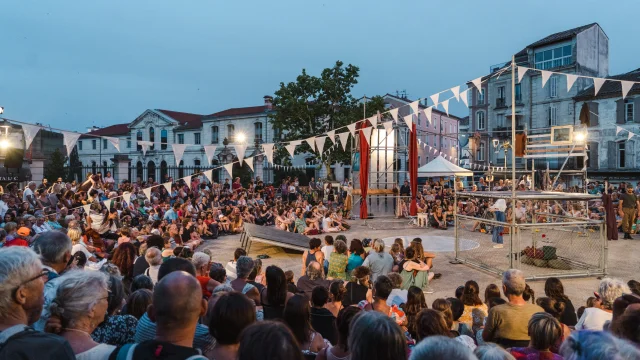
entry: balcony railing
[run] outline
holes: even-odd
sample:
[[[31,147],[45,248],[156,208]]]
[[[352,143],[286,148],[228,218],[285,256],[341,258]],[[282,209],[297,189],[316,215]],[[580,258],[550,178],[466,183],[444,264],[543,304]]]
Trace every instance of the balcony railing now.
[[[497,98],[496,101],[496,108],[504,107],[508,106],[506,104],[506,98]]]

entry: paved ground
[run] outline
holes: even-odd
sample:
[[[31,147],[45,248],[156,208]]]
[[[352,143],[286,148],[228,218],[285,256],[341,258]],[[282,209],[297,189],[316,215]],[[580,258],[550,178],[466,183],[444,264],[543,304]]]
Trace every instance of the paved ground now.
[[[434,263],[434,271],[442,273],[442,278],[431,283],[436,293],[427,296],[427,303],[431,303],[436,298],[453,296],[456,288],[471,279],[478,281],[482,290],[490,283],[500,284],[500,278],[492,274],[475,269],[465,265],[454,265],[448,262],[454,259],[454,252],[440,252]],[[453,236],[453,229],[445,231],[430,229],[407,227],[404,222],[386,223],[380,220],[365,224],[362,220],[351,221],[352,228],[343,234],[350,240],[354,238],[378,238],[422,235],[423,244],[429,243],[429,236]],[[635,241],[622,240],[609,242],[609,276],[619,278],[625,281],[632,279],[640,280],[639,262],[640,254],[640,234]],[[254,243],[251,248],[250,256],[254,257],[260,254],[267,254],[271,258],[263,260],[264,266],[275,264],[286,270],[293,270],[297,277],[301,275],[301,254],[287,253],[280,247]],[[596,277],[563,278],[566,293],[572,300],[576,308],[584,304],[586,300],[597,288],[599,281]],[[221,237],[215,240],[206,241],[199,250],[210,249],[213,255],[214,261],[225,263],[233,258],[233,252],[239,245],[239,235]],[[544,296],[544,281],[531,281],[530,284],[538,296]]]

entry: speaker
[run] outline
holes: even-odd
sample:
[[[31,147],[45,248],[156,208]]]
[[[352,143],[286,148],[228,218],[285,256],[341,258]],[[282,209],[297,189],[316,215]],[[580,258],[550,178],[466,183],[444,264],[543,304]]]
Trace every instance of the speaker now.
[[[4,161],[4,167],[14,169],[21,169],[24,158],[25,153],[24,149],[12,148],[7,148]]]

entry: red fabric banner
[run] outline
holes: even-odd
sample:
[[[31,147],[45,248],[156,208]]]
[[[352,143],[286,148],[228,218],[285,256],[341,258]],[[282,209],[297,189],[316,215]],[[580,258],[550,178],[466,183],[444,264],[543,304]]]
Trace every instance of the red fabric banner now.
[[[411,201],[409,209],[410,216],[417,216],[417,204],[416,200],[417,192],[417,181],[418,159],[417,131],[415,122],[412,125],[412,131],[410,132],[409,147],[409,172],[411,195]]]
[[[367,219],[368,217],[367,199],[369,174],[369,151],[370,147],[368,141],[362,131],[359,132],[360,152],[360,175],[359,177],[361,193],[360,214],[360,219]],[[359,124],[361,129],[366,127],[366,121]]]

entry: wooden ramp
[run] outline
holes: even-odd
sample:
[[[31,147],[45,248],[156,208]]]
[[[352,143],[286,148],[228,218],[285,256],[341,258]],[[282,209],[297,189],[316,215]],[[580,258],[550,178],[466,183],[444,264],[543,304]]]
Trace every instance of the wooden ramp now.
[[[309,237],[296,233],[288,232],[268,226],[261,226],[248,223],[243,224],[244,229],[240,239],[242,248],[249,253],[251,245],[253,241],[281,247],[287,249],[302,251],[308,250],[309,246]]]

